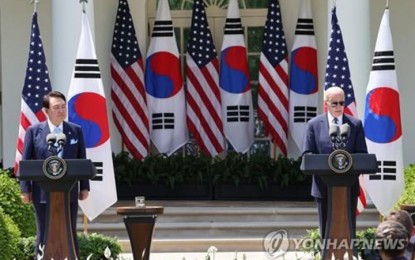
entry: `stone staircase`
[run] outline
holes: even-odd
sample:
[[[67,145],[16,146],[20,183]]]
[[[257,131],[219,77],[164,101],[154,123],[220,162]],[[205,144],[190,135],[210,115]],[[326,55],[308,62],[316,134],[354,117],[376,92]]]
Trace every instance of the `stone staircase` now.
[[[164,207],[164,214],[158,217],[153,238],[152,252],[203,252],[213,245],[221,251],[263,251],[263,238],[270,232],[280,230],[286,230],[290,239],[298,239],[305,235],[307,229],[313,229],[318,227],[318,217],[314,202],[307,202],[261,201],[256,202],[250,201],[147,201],[146,205],[156,205]],[[131,252],[128,236],[121,216],[116,215],[116,207],[133,205],[134,201],[119,201],[93,221],[89,223],[87,228],[90,233],[95,232],[117,237],[125,252]],[[379,215],[373,207],[369,207],[358,217],[357,228],[362,229],[377,226]],[[78,222],[78,232],[83,230],[83,218],[80,214]]]

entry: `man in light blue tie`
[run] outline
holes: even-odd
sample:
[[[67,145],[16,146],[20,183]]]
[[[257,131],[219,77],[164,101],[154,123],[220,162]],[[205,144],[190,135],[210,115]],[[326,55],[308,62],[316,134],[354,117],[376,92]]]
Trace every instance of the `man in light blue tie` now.
[[[64,133],[68,140],[77,140],[77,142],[66,142],[63,147],[62,151],[58,151],[58,155],[64,159],[86,159],[86,151],[84,139],[81,127],[73,123],[64,121],[67,116],[66,98],[63,94],[57,91],[52,91],[43,98],[43,108],[48,117],[48,120],[32,126],[27,129],[25,137],[22,160],[26,160],[45,159],[57,153],[52,149],[48,149],[48,144],[45,138],[51,133]],[[40,254],[39,245],[44,243],[44,233],[46,225],[46,212],[47,196],[46,192],[42,190],[36,182],[30,181],[20,181],[21,193],[21,198],[24,203],[33,203],[35,209],[37,232],[36,251],[36,255]],[[89,194],[89,180],[82,180],[70,191],[70,206],[72,230],[76,252],[79,257],[78,243],[76,237],[76,223],[78,207],[78,200],[85,200]]]

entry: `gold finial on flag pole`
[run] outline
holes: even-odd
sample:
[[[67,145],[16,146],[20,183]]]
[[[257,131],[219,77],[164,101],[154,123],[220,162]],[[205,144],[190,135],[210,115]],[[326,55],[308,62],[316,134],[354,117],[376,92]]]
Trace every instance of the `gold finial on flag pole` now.
[[[85,13],[86,11],[86,5],[88,2],[88,0],[82,0],[78,1],[82,4],[82,12]]]
[[[386,0],[386,9],[389,9],[389,0]]]
[[[32,5],[33,3],[34,5],[34,12],[37,12],[37,4],[38,4],[40,0],[32,0],[30,1]]]

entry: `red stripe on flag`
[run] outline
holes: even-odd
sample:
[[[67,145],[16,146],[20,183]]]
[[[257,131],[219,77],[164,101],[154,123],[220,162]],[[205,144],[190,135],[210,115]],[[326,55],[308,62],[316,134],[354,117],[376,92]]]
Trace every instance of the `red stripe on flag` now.
[[[207,148],[205,145],[204,141],[196,127],[193,123],[191,119],[188,116],[187,118],[187,122],[189,130],[191,131],[197,143],[201,150],[204,154],[212,156],[211,152]]]
[[[199,95],[214,121],[217,127],[220,131],[223,131],[223,128],[222,121],[211,101],[209,99],[199,81],[195,76],[191,68],[187,66],[187,76],[188,78],[191,82],[194,88]],[[201,70],[206,79],[207,74],[211,78],[209,72],[204,68]],[[212,78],[212,83],[208,83],[210,84],[214,84],[215,87],[216,85]],[[220,99],[221,98],[217,99],[219,101]],[[211,88],[214,89],[214,87]]]
[[[123,117],[124,121],[127,123],[134,135],[144,147],[148,147],[149,145],[148,141],[147,140],[144,136],[140,129],[137,127],[136,123],[132,117],[131,118],[131,113],[126,110],[119,98],[114,92],[111,92],[111,96],[113,101],[120,113]],[[124,142],[124,138],[127,139],[132,138],[128,135],[127,135],[122,126],[121,128],[120,126],[119,131],[120,131]],[[131,147],[127,146],[130,151],[136,149],[137,149],[133,144]],[[114,119],[116,119],[115,113],[114,115]],[[121,126],[121,123],[117,125]]]
[[[132,66],[135,64],[133,64],[131,65],[125,69],[126,74],[129,76],[132,81],[134,86],[139,92],[141,96],[145,99],[146,95],[145,89],[143,83],[143,82],[139,77],[139,76]],[[140,60],[135,63],[141,68],[141,71],[143,71],[143,68],[142,61]]]
[[[264,65],[264,64],[260,63],[260,67],[259,70],[268,83],[270,87],[276,95],[282,104],[286,109],[288,112],[289,103],[288,98],[284,94],[281,89],[281,88],[285,88],[288,93],[288,87],[287,89],[288,84],[288,80],[286,72],[280,67],[282,66],[277,66],[276,70],[278,74],[282,80],[284,82],[285,86],[281,86],[276,83],[273,78],[270,74],[268,70]]]
[[[134,158],[141,159],[146,155],[141,153],[140,153],[139,149],[137,149],[135,145],[131,142],[129,138],[124,131],[120,131],[121,136],[124,143],[131,154]],[[118,129],[123,129],[120,123],[117,118],[113,112],[114,123]],[[148,152],[148,148],[149,146],[147,142],[145,141],[146,142],[142,145],[146,148],[147,154]],[[142,142],[141,138],[139,137],[140,142]],[[143,138],[144,140],[146,139],[144,138]]]
[[[278,85],[277,86],[275,82],[271,76],[268,72],[268,70],[262,65],[264,64],[260,64],[260,72],[261,74],[268,83],[271,89],[277,96],[279,100],[287,111],[288,111],[288,100],[282,92]],[[283,129],[285,133],[286,136],[288,131],[288,126],[287,119],[283,117],[279,110],[275,105],[274,101],[270,100],[269,95],[266,94],[265,91],[260,91],[257,93],[261,94],[262,99],[264,100],[272,114],[274,115],[280,124]]]
[[[145,110],[144,112],[142,107],[134,96],[134,95],[130,89],[119,74],[117,72],[113,66],[111,64],[111,75],[114,81],[116,82],[120,89],[124,94],[127,99],[128,99],[135,111],[138,114],[148,132],[149,129],[149,125],[148,118]],[[143,94],[142,97],[145,103],[146,98],[146,94],[141,91],[139,92]],[[124,106],[121,101],[117,102],[117,107]],[[129,75],[130,79],[131,78],[130,74],[132,74],[137,75],[132,71],[130,69],[130,73],[126,73]],[[142,85],[140,80],[140,84],[138,87],[134,86],[132,87],[135,87],[138,91]],[[111,96],[113,97],[117,95],[116,93],[112,91]],[[131,112],[127,112],[128,115]],[[143,90],[144,88],[145,87],[141,87]]]
[[[271,137],[272,141],[276,143],[281,150],[281,151],[286,157],[287,153],[287,149],[286,145],[284,141],[281,137],[279,132],[270,124],[268,117],[261,109],[258,109],[258,114],[260,118],[264,121],[266,133],[268,133]],[[279,112],[280,111],[277,111],[275,106],[271,105],[270,106],[270,101],[268,96],[263,92],[265,91],[257,91],[260,96],[264,101],[264,103],[268,104],[268,108],[270,111],[277,119],[279,121],[281,120],[281,116]]]
[[[219,153],[223,151],[223,147],[221,143],[218,141],[216,137],[205,118],[205,117],[200,109],[198,104],[195,101],[192,96],[193,95],[188,95],[187,97],[187,101],[189,105],[195,113],[203,128],[210,141],[215,148],[216,152]],[[194,128],[192,132],[192,133],[198,135],[200,138],[200,134],[196,128]],[[198,140],[198,144],[201,143],[205,143],[205,142],[202,137]],[[211,154],[210,151],[208,154],[212,155]],[[188,121],[190,120],[188,116]]]
[[[207,80],[208,85],[214,94],[216,98],[216,100],[220,101],[221,100],[221,96],[218,83],[213,79],[211,74],[207,68],[207,66],[206,66],[201,69],[203,75],[204,75],[206,82]],[[213,59],[210,63],[214,68],[214,69],[218,74],[219,70],[219,66],[218,59]]]

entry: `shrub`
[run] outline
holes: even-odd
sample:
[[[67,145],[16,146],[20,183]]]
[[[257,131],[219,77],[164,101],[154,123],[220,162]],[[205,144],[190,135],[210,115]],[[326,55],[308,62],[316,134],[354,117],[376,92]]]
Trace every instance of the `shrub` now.
[[[21,235],[18,227],[13,221],[11,217],[4,213],[4,212],[0,207],[0,259],[13,259],[19,257],[19,251],[17,246],[19,241],[20,235]]]
[[[209,182],[210,180],[208,173],[211,162],[210,158],[203,156],[191,156],[191,155],[184,157],[180,154],[176,154],[169,156],[162,154],[147,157],[142,160],[137,160],[131,157],[128,152],[122,152],[113,156],[115,174],[116,180],[118,185],[149,184],[160,185],[164,185],[173,189],[178,185],[182,184],[197,183],[203,184]]]
[[[395,206],[395,207],[398,211],[401,205],[415,205],[415,165],[412,164],[404,170],[404,179],[405,187],[404,191],[399,200]]]
[[[110,237],[95,233],[92,233],[87,235],[82,234],[78,234],[79,249],[80,253],[79,259],[86,259],[92,254],[91,258],[88,260],[95,260],[108,259],[104,255],[104,250],[108,247],[111,252],[111,257],[115,259],[116,257],[122,253],[121,247],[118,243],[116,238]]]
[[[364,230],[360,230],[356,232],[357,251],[362,259],[367,259],[369,260],[374,259],[378,259],[378,252],[374,249],[375,241],[375,237],[376,227],[371,227],[373,228],[368,228]],[[307,230],[307,234],[304,239],[308,242],[304,246],[304,251],[313,254],[314,257],[318,258],[321,252],[320,233],[319,229],[310,229],[312,230]]]
[[[26,205],[22,203],[20,195],[20,188],[16,180],[17,179],[9,178],[9,171],[0,170],[0,208],[2,208],[5,214],[9,215],[17,225],[23,237],[33,236],[36,232],[36,228],[33,208],[32,205]]]
[[[233,184],[237,186],[240,184],[257,184],[262,190],[266,190],[269,184],[278,185],[282,187],[286,187],[292,185],[300,185],[311,184],[311,176],[305,175],[300,171],[301,157],[297,160],[281,156],[276,159],[271,158],[268,153],[260,152],[249,155],[230,151],[224,159],[218,156],[213,159],[203,155],[190,155],[174,154],[170,156],[162,154],[147,157],[142,160],[137,160],[132,158],[129,153],[125,151],[113,156],[115,175],[117,185],[126,185],[143,184],[164,185],[173,189],[178,185],[183,184],[191,184],[222,183]]]
[[[16,257],[16,259],[23,260],[30,260],[34,259],[34,255],[36,244],[36,237],[34,236],[30,236],[32,237],[26,237],[20,238],[18,245],[19,252],[20,256],[18,257]]]
[[[112,259],[116,259],[122,252],[121,248],[116,239],[99,234],[93,233],[86,235],[78,233],[79,252],[80,254],[79,259],[87,259],[89,255],[93,254],[88,260],[96,260],[107,259],[104,255],[105,250],[107,247],[111,251],[111,255]],[[29,237],[20,239],[18,246],[21,253],[21,257],[15,259],[24,260],[32,260],[34,256],[35,246],[36,241],[35,237]],[[1,260],[6,258],[0,258]]]

